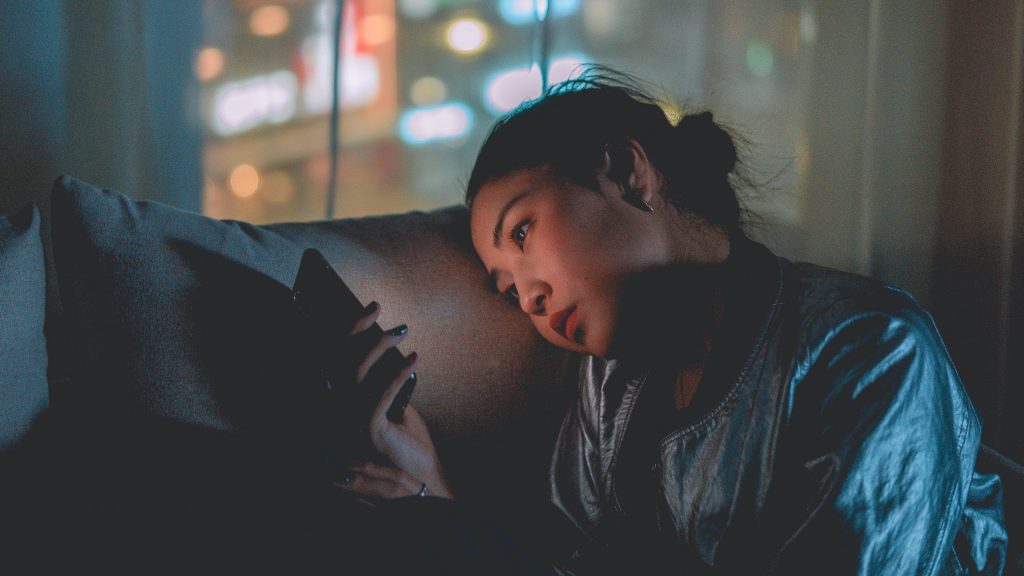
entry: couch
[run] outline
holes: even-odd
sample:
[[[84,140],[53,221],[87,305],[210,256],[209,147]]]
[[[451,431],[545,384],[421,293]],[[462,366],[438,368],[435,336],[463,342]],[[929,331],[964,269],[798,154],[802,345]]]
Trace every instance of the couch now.
[[[308,439],[295,432],[303,420],[303,405],[291,401],[288,390],[307,386],[308,374],[287,299],[304,248],[319,248],[364,303],[374,299],[382,304],[382,327],[408,323],[411,332],[400,348],[420,353],[419,382],[412,402],[428,421],[454,490],[466,500],[498,516],[511,515],[531,502],[542,502],[548,454],[566,403],[571,400],[578,358],[540,340],[526,317],[487,289],[487,276],[472,251],[465,207],[345,220],[255,226],[247,223],[215,220],[155,203],[134,200],[65,175],[56,181],[50,193],[0,221],[0,449],[0,478],[15,478],[2,488],[22,522],[13,527],[32,541],[76,540],[111,508],[118,523],[141,526],[153,518],[174,518],[176,532],[159,536],[165,542],[217,540],[224,515],[246,518],[222,529],[238,530],[238,524],[264,525],[282,517],[245,515],[270,492],[301,492],[305,461],[291,454]],[[985,447],[979,465],[1004,474],[1011,543],[1010,572],[1024,569],[1018,534],[1024,470]],[[239,487],[239,475],[257,476],[258,490]],[[154,540],[127,529],[118,533],[142,544]],[[219,504],[228,495],[239,495],[230,507]],[[65,513],[84,520],[66,523]],[[203,508],[220,507],[211,517]],[[80,499],[96,502],[81,508]]]
[[[383,328],[407,322],[411,331],[400,349],[420,353],[419,381],[412,402],[429,423],[453,488],[467,500],[504,510],[542,497],[549,449],[572,388],[577,359],[539,339],[527,318],[487,289],[487,277],[474,255],[468,237],[467,210],[460,206],[382,217],[262,226],[215,220],[155,203],[134,201],[122,194],[66,176],[58,179],[49,193],[0,222],[0,447],[8,457],[8,470],[37,469],[37,476],[60,476],[39,463],[76,470],[76,481],[99,493],[98,501],[135,499],[128,507],[147,507],[151,498],[134,487],[160,478],[161,491],[190,490],[176,497],[178,520],[208,521],[196,507],[206,486],[215,487],[237,453],[275,455],[264,468],[305,464],[288,460],[288,452],[303,442],[292,430],[303,417],[287,390],[304,386],[308,370],[299,354],[288,298],[304,248],[318,248],[363,302],[381,302]],[[21,507],[26,523],[34,517],[32,507],[67,491],[67,486],[53,485]],[[106,513],[103,503],[81,511],[69,496],[62,503],[87,518]],[[49,537],[51,527],[35,526],[37,536]],[[251,439],[244,450],[227,439]],[[220,441],[231,447],[200,454]],[[10,491],[41,482],[34,476]]]

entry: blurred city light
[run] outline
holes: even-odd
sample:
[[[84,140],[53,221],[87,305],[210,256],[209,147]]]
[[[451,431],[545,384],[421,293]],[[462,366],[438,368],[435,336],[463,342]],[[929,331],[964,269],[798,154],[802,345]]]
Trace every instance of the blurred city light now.
[[[542,81],[539,67],[535,65],[528,68],[519,68],[501,71],[495,74],[485,83],[484,102],[491,112],[499,114],[509,111],[525,101],[539,97],[542,92],[541,85]],[[581,65],[587,61],[583,56],[574,55],[554,58],[549,66],[548,79],[550,85],[575,77],[582,72]]]
[[[259,172],[252,166],[248,164],[242,164],[237,166],[230,172],[229,183],[232,193],[239,198],[249,198],[253,196],[259,188],[260,180]]]
[[[429,76],[419,78],[413,82],[410,88],[410,100],[417,106],[427,106],[437,104],[443,101],[447,96],[447,88],[444,82],[437,78]]]
[[[534,0],[534,13],[537,20],[542,20],[546,18],[548,14],[549,4],[548,0]]]
[[[490,111],[499,114],[509,111],[525,101],[539,97],[542,92],[542,80],[539,67],[535,65],[529,68],[517,68],[496,73],[490,80],[485,83],[485,94],[484,101]]]
[[[801,40],[806,43],[813,44],[817,35],[817,26],[813,11],[808,7],[804,7],[800,13],[799,27]]]
[[[260,76],[236,82],[226,83],[218,88],[214,96],[213,111],[211,126],[217,135],[224,136],[246,131],[265,124],[279,124],[292,118],[296,114],[297,84],[295,76],[289,71],[279,71],[264,76]]]
[[[415,19],[423,19],[432,15],[438,9],[438,0],[398,0],[398,6],[402,14],[407,17]]]
[[[396,30],[396,25],[393,17],[387,14],[373,14],[367,16],[362,19],[359,25],[359,30],[360,36],[365,44],[372,46],[386,43],[394,38]]]
[[[271,5],[258,8],[252,12],[249,22],[250,31],[255,35],[260,36],[276,36],[285,32],[288,28],[290,21],[290,17],[288,12],[284,7],[276,5]]]
[[[765,42],[757,40],[753,40],[748,43],[746,54],[746,59],[747,67],[753,75],[762,78],[768,77],[772,72],[774,65],[774,56],[772,48]]]
[[[317,34],[310,37],[304,42],[302,50],[303,60],[308,73],[303,86],[303,108],[305,113],[311,115],[324,113],[330,109],[332,94],[332,42],[330,34]],[[380,88],[380,66],[377,60],[372,54],[356,52],[354,42],[350,43],[345,42],[343,46],[341,71],[342,79],[341,108],[352,109],[368,105],[376,99]]]
[[[194,66],[196,75],[199,80],[205,82],[212,80],[219,76],[223,72],[224,66],[224,54],[220,49],[213,47],[207,47],[200,50],[196,57]]]
[[[579,76],[583,71],[582,66],[591,60],[587,57],[580,54],[573,54],[556,57],[552,60],[549,67],[548,76],[548,80],[549,84],[555,84]]]
[[[473,115],[469,107],[457,101],[441,105],[412,109],[403,114],[399,123],[399,135],[404,142],[415,145],[438,141],[455,139],[465,136],[472,129]]]
[[[488,27],[480,20],[473,18],[462,18],[453,21],[448,27],[446,36],[449,47],[456,52],[464,54],[472,54],[481,51],[486,45],[489,35]]]
[[[520,25],[536,22],[539,16],[543,16],[546,11],[551,10],[551,17],[561,17],[573,14],[580,9],[580,0],[499,0],[499,12],[503,20],[509,24]]]

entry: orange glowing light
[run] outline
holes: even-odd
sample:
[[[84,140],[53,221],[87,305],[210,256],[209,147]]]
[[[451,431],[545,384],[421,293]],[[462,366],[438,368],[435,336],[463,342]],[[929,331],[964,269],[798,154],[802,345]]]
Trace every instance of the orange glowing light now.
[[[223,52],[220,49],[212,47],[206,47],[199,51],[196,57],[194,67],[197,78],[201,81],[206,82],[215,79],[223,72],[225,61]]]
[[[240,198],[251,198],[257,191],[260,184],[260,177],[259,173],[253,166],[246,164],[242,164],[235,167],[231,172],[229,179],[229,183],[233,194]]]
[[[284,7],[275,5],[269,5],[254,10],[250,16],[249,26],[251,31],[254,35],[267,37],[280,35],[288,29],[290,22],[290,17],[288,12]]]
[[[396,30],[395,22],[393,17],[387,14],[373,14],[362,19],[359,25],[360,36],[366,46],[373,46],[383,44],[388,42],[394,38]]]

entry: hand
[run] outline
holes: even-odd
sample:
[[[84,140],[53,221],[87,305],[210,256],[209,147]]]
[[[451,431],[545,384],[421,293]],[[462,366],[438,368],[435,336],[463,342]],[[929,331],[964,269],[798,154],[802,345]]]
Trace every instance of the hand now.
[[[406,364],[392,379],[370,418],[368,434],[373,446],[388,461],[384,463],[366,462],[351,462],[344,480],[350,481],[336,483],[342,488],[368,498],[395,498],[419,494],[425,483],[428,495],[454,498],[446,482],[426,424],[414,408],[406,405],[400,422],[396,423],[387,418],[387,411],[403,386],[411,377],[414,381],[418,355],[411,353]],[[358,364],[356,385],[362,385],[367,375],[387,349],[395,346],[405,338],[407,331],[393,329],[383,333]],[[379,318],[380,308],[374,303],[367,307],[368,313],[355,324],[350,335],[355,341]]]

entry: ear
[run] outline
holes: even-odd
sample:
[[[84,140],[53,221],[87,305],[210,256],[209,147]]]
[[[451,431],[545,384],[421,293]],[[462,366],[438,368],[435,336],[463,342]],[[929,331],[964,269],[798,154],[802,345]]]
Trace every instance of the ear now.
[[[654,170],[642,145],[634,139],[627,139],[624,144],[610,145],[605,149],[602,170],[606,172],[609,179],[626,190],[637,192],[645,201],[650,202],[655,191],[653,176]]]

